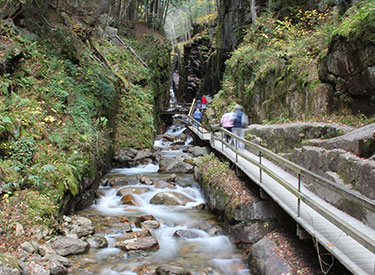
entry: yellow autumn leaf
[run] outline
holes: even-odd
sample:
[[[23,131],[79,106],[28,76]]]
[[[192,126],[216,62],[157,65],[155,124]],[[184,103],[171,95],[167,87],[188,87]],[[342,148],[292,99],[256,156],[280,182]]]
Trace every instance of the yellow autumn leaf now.
[[[57,120],[52,116],[48,116],[43,119],[45,122],[53,122]]]

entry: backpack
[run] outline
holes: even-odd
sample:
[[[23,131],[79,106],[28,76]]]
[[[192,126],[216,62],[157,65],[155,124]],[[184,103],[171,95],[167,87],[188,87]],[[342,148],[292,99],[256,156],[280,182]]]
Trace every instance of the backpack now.
[[[245,114],[241,111],[238,111],[238,110],[234,112],[235,116],[234,121],[234,127],[237,128],[241,128],[242,126],[242,115]]]

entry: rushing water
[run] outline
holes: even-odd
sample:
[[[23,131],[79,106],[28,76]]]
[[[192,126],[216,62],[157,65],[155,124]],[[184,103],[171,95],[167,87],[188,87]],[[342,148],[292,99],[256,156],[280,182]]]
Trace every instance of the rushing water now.
[[[142,267],[155,266],[166,264],[182,267],[194,274],[249,274],[241,254],[233,245],[228,237],[223,234],[220,225],[213,214],[206,210],[198,210],[205,201],[200,189],[194,179],[192,174],[178,174],[176,186],[166,183],[170,175],[157,173],[159,166],[154,164],[149,164],[132,168],[114,169],[106,176],[107,179],[120,178],[127,183],[114,187],[110,187],[106,185],[100,186],[99,192],[103,195],[90,208],[77,214],[89,217],[93,222],[96,231],[96,235],[105,237],[108,242],[108,248],[92,249],[86,254],[71,257],[72,267],[68,274],[150,274],[145,271],[140,271]],[[157,239],[160,248],[156,251],[124,251],[114,247],[115,240],[124,233],[124,226],[127,221],[132,221],[139,215],[153,215],[161,224],[159,228],[150,230],[153,237]],[[153,204],[149,202],[157,193],[169,191],[181,193],[190,200],[186,205],[178,206]],[[171,143],[157,139],[154,146],[160,149],[162,156],[167,157],[182,155],[182,149],[189,145],[192,141],[191,137],[187,137],[185,143],[178,148],[170,149]],[[139,191],[132,194],[136,205],[124,205],[118,193],[122,188],[126,188]],[[183,135],[186,127],[174,125],[168,129],[167,134],[179,137]],[[140,183],[140,175],[145,175],[159,184],[147,185]],[[176,230],[185,230],[194,237],[174,237]],[[132,231],[141,230],[132,224]]]

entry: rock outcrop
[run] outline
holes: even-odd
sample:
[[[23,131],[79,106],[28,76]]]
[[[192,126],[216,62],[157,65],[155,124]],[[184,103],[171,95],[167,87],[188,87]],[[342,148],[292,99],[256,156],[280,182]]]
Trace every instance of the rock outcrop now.
[[[179,88],[176,92],[176,96],[180,102],[191,102],[196,96],[199,93],[200,83],[205,73],[206,69],[206,63],[208,55],[211,50],[211,43],[209,39],[203,37],[194,39],[192,43],[186,44],[184,46],[184,51],[182,59],[179,68],[180,77],[178,86]]]
[[[369,116],[375,113],[375,104],[372,98],[375,94],[375,57],[373,53],[375,51],[375,47],[373,43],[366,43],[361,39],[354,40],[349,40],[343,37],[336,36],[331,42],[326,56],[321,59],[319,63],[319,77],[321,81],[329,85],[332,95],[342,95],[342,98],[336,98],[335,104],[331,107],[340,108],[350,108],[355,113],[359,112]]]
[[[250,125],[247,129],[247,138],[252,140],[256,138],[260,138],[261,145],[271,150],[276,153],[285,153],[293,151],[295,148],[300,146],[307,140],[322,138],[333,138],[345,133],[349,133],[354,128],[334,124],[324,123],[290,123],[286,124],[263,125],[255,124]]]

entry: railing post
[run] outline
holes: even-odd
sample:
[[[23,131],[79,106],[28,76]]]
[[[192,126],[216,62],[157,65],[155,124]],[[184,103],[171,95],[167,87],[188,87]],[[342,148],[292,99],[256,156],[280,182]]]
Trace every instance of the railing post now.
[[[221,139],[222,149],[222,153],[224,150],[224,133],[225,132],[221,131]]]
[[[301,175],[302,174],[298,173],[298,193],[302,192],[301,191]],[[300,203],[300,198],[298,198],[297,205],[297,216],[300,217],[300,207],[301,201]]]
[[[262,162],[262,153],[263,152],[259,151],[259,163],[261,166]],[[259,174],[260,172],[259,177],[260,183],[262,183],[262,169],[260,166],[260,170]]]
[[[236,156],[236,164],[238,161],[238,152],[237,154],[238,148],[238,141],[236,137],[235,142]]]

